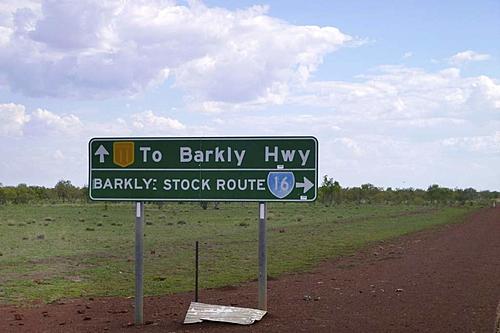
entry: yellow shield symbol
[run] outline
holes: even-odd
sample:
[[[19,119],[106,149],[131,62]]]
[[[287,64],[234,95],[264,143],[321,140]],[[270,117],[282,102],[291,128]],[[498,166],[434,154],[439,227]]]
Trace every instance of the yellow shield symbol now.
[[[122,167],[126,167],[134,163],[134,142],[113,142],[113,162],[117,165]]]

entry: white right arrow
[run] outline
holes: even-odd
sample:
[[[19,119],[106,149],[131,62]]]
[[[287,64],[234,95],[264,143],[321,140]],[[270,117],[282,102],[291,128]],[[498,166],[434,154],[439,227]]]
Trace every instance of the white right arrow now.
[[[109,153],[102,144],[100,146],[95,153],[95,155],[99,155],[99,161],[100,163],[104,163],[105,159],[105,155],[109,155]]]
[[[304,194],[310,190],[314,185],[310,180],[305,177],[303,179],[303,183],[297,182],[296,185],[297,188],[304,188],[303,192]]]

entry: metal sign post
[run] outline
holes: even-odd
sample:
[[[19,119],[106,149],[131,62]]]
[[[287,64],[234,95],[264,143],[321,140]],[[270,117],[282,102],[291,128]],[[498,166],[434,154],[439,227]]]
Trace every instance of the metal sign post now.
[[[265,202],[259,202],[259,237],[258,241],[259,245],[258,254],[259,265],[258,288],[258,308],[262,310],[267,311],[267,255],[266,224],[266,215],[267,215]]]
[[[143,295],[144,201],[168,201],[259,202],[259,297],[259,309],[267,310],[266,202],[311,202],[316,200],[318,180],[318,140],[311,136],[294,136],[276,137],[143,137],[92,138],[89,143],[89,199],[100,201],[136,201],[135,248],[135,323],[140,326],[143,322]]]
[[[142,325],[144,320],[143,319],[143,274],[144,270],[143,263],[144,234],[144,202],[136,202],[136,212],[135,235],[135,325]]]
[[[199,300],[199,295],[198,291],[199,285],[199,241],[196,241],[195,244],[195,302],[198,302]]]

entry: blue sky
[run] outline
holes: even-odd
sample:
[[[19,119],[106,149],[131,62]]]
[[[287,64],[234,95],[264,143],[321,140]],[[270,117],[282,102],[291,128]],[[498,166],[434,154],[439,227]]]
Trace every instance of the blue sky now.
[[[2,1],[0,5],[0,138],[0,155],[9,157],[0,161],[0,182],[7,186],[23,183],[51,186],[61,179],[68,179],[79,186],[86,183],[87,160],[86,143],[93,136],[195,136],[254,135],[314,135],[320,140],[320,172],[340,181],[346,187],[369,182],[378,186],[425,188],[435,183],[445,186],[500,190],[500,8],[498,1],[293,1],[178,1],[110,2],[84,1]]]

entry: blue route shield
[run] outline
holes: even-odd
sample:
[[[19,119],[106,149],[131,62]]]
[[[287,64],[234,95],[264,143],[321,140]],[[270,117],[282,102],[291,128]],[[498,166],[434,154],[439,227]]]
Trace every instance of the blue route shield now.
[[[293,172],[269,172],[267,179],[267,185],[271,193],[276,197],[281,199],[284,198],[291,193],[295,186],[295,178]]]

